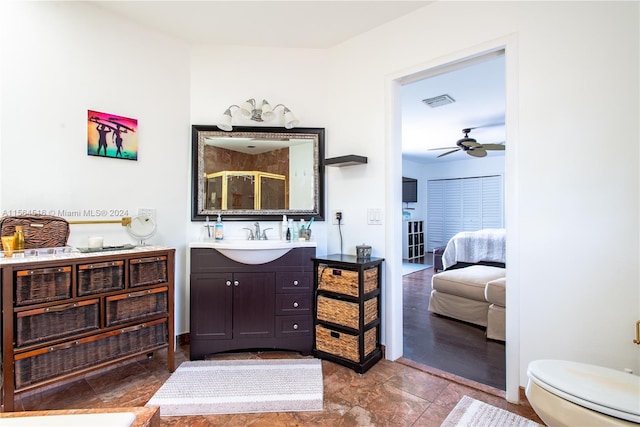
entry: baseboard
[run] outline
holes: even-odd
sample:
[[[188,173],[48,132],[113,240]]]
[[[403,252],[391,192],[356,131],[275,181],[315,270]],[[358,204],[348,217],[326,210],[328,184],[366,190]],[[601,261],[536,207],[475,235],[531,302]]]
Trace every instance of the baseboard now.
[[[185,334],[180,334],[176,337],[178,346],[187,345],[191,344],[190,343],[190,333],[183,333]]]

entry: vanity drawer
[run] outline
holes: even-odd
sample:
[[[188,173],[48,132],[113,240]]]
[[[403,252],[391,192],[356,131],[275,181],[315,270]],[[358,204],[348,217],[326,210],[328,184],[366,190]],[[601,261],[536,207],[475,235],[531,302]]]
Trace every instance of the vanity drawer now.
[[[312,317],[308,315],[304,316],[296,315],[298,316],[276,316],[276,337],[281,338],[289,336],[299,336],[303,335],[308,336],[312,335],[313,325],[313,321]]]
[[[311,292],[313,285],[313,277],[312,273],[292,272],[278,272],[276,275],[276,293],[303,292]]]
[[[108,297],[106,299],[106,325],[109,326],[130,322],[168,313],[167,304],[168,287],[161,287],[147,290],[125,293]]]
[[[98,329],[100,325],[99,316],[99,299],[87,300],[19,312],[16,315],[16,346],[19,347],[40,342],[62,338]]]
[[[78,292],[79,296],[124,289],[124,261],[109,261],[107,262],[79,265],[77,274]]]
[[[59,267],[25,270],[20,270],[15,272],[15,302],[18,306],[62,300],[71,297],[71,272],[72,270],[70,266]]]
[[[150,285],[167,282],[167,256],[157,256],[130,260],[129,265],[130,278],[129,281],[131,287],[134,287]]]
[[[312,309],[311,296],[310,294],[305,294],[299,293],[297,294],[276,294],[276,315],[301,314],[310,314]]]

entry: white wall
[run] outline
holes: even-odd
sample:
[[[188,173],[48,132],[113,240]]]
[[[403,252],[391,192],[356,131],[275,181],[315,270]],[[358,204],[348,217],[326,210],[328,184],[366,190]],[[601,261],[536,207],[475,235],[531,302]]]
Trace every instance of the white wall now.
[[[189,128],[189,52],[186,47],[168,38],[141,30],[96,9],[93,5],[77,2],[3,2],[2,19],[2,54],[0,160],[0,209],[2,215],[33,210],[56,214],[66,211],[103,210],[123,210],[134,216],[139,208],[155,208],[157,215],[158,232],[149,242],[176,247],[176,333],[189,331],[183,308],[185,304],[184,258],[186,213],[184,195],[188,188]],[[87,110],[95,110],[138,119],[139,156],[137,161],[87,156]],[[72,225],[69,244],[86,247],[88,235],[104,235],[106,245],[134,243],[119,224],[100,225]],[[103,215],[73,219],[110,220],[119,219],[120,215],[111,216]]]
[[[343,149],[369,155],[370,164],[354,179],[354,186],[339,185],[337,176],[329,174],[330,204],[340,203],[347,215],[374,201],[388,205],[387,212],[398,212],[401,169],[397,146],[400,142],[397,132],[383,125],[396,125],[393,80],[430,67],[437,66],[510,41],[507,62],[507,207],[509,296],[508,354],[516,358],[515,383],[525,385],[527,362],[540,358],[564,358],[639,371],[638,347],[632,343],[634,322],[640,317],[638,219],[639,215],[638,144],[639,109],[638,104],[638,2],[438,2],[352,40],[331,51],[331,104],[344,106],[344,116],[331,118],[330,125],[334,138],[349,145]],[[390,253],[383,248],[395,244],[393,239],[373,242],[387,259],[386,294],[387,333],[401,329],[401,274],[395,248]],[[384,197],[379,193],[351,192],[353,186],[375,189],[391,188]],[[358,235],[377,235],[371,226],[359,226]],[[387,234],[400,236],[399,220],[388,227]],[[514,374],[510,368],[508,378],[513,399]]]

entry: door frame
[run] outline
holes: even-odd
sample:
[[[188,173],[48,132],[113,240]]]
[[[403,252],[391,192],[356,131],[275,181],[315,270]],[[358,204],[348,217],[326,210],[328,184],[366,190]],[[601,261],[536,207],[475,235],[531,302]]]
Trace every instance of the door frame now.
[[[423,63],[387,76],[384,83],[387,95],[386,116],[386,170],[385,177],[386,209],[385,240],[386,251],[384,325],[386,357],[392,361],[402,357],[403,347],[402,273],[402,240],[396,237],[402,235],[402,211],[396,207],[401,206],[402,147],[401,138],[401,85],[433,75],[494,52],[504,50],[505,58],[506,110],[505,119],[507,147],[505,151],[505,226],[507,230],[506,260],[508,265],[506,276],[509,286],[506,291],[506,399],[513,403],[519,402],[520,354],[519,315],[519,263],[516,254],[519,241],[519,225],[517,189],[519,185],[517,132],[518,126],[518,99],[517,36],[513,34]]]

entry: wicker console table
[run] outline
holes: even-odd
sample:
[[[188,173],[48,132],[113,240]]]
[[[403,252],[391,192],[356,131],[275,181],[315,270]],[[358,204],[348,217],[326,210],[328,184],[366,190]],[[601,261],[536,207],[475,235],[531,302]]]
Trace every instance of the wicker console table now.
[[[13,411],[15,394],[76,376],[126,360],[166,348],[169,372],[175,370],[174,343],[174,266],[175,250],[156,246],[143,246],[134,249],[90,254],[66,253],[58,255],[0,259],[2,287],[1,297],[2,315],[2,411]]]
[[[359,259],[355,256],[335,254],[322,257],[314,258],[316,299],[314,315],[315,333],[315,347],[314,354],[318,357],[342,364],[360,373],[364,373],[382,358],[380,339],[381,329],[380,315],[381,309],[381,266],[384,258]]]

